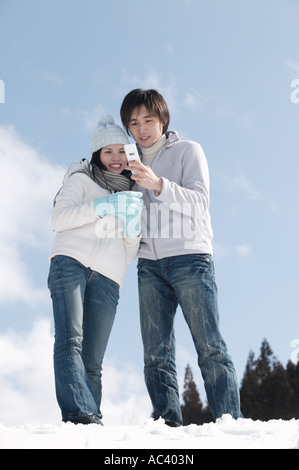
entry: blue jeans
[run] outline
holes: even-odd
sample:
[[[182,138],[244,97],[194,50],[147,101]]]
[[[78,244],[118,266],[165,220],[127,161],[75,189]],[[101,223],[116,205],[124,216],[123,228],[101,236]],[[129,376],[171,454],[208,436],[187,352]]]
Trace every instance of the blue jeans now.
[[[217,300],[217,289],[215,281],[214,264],[211,255],[194,254],[177,256],[155,260],[139,259],[138,266],[138,277],[141,329],[144,348],[144,369],[146,385],[151,399],[154,411],[154,419],[161,417],[174,423],[182,424],[182,419],[176,370],[175,357],[174,317],[178,304],[180,305],[194,342],[209,404],[215,419],[227,413],[236,418],[241,417],[239,391],[234,366],[228,353],[226,345],[219,331],[219,320]]]
[[[100,408],[102,393],[102,362],[115,317],[119,296],[119,286],[113,281],[100,274],[85,267],[76,260],[66,256],[57,255],[51,261],[48,284],[51,294],[53,306],[55,329],[54,360],[55,382],[57,400],[61,410],[63,421],[70,421],[93,414],[102,417]]]

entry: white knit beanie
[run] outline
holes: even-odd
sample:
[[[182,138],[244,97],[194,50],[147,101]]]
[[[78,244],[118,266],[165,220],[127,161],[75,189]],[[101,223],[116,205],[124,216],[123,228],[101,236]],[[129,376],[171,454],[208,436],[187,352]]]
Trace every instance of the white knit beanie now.
[[[99,119],[98,124],[94,132],[91,142],[91,155],[95,152],[108,145],[117,144],[129,144],[129,140],[125,133],[119,126],[115,124],[114,119],[109,115],[103,116]]]

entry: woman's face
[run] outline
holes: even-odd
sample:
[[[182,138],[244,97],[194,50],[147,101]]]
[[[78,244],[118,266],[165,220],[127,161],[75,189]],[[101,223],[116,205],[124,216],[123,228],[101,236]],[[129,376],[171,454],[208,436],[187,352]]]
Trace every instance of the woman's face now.
[[[120,144],[112,144],[101,148],[100,159],[102,163],[105,167],[107,171],[118,174],[122,173],[127,163],[127,159],[124,148],[124,145]]]

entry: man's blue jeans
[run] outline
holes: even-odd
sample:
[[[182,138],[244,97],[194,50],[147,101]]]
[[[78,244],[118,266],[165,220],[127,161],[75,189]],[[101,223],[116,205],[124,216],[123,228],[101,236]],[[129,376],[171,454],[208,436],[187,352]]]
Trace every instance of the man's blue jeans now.
[[[62,412],[63,421],[70,421],[93,414],[102,417],[100,408],[102,393],[102,362],[115,317],[119,296],[119,286],[115,282],[84,266],[76,260],[66,256],[57,255],[51,261],[48,284],[51,294],[53,306],[55,329],[54,360],[55,380],[57,400]]]
[[[144,348],[145,374],[145,381],[152,403],[154,411],[154,419],[161,417],[174,423],[182,424],[182,418],[180,404],[175,361],[174,317],[178,304],[180,305],[194,342],[209,404],[215,420],[225,414],[229,414],[236,418],[241,417],[239,391],[234,366],[228,353],[226,345],[219,331],[219,320],[217,300],[217,289],[215,281],[214,264],[211,255],[194,254],[177,256],[155,260],[139,259],[138,266],[138,276],[141,328]]]

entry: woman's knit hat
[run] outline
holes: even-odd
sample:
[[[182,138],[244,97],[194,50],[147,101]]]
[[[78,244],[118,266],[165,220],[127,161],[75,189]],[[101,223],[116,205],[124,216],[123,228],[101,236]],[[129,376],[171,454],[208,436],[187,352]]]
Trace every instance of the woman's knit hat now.
[[[108,145],[117,144],[129,144],[129,140],[125,133],[119,126],[115,124],[114,119],[109,115],[103,116],[99,119],[98,124],[94,132],[91,142],[91,155],[95,152]]]

